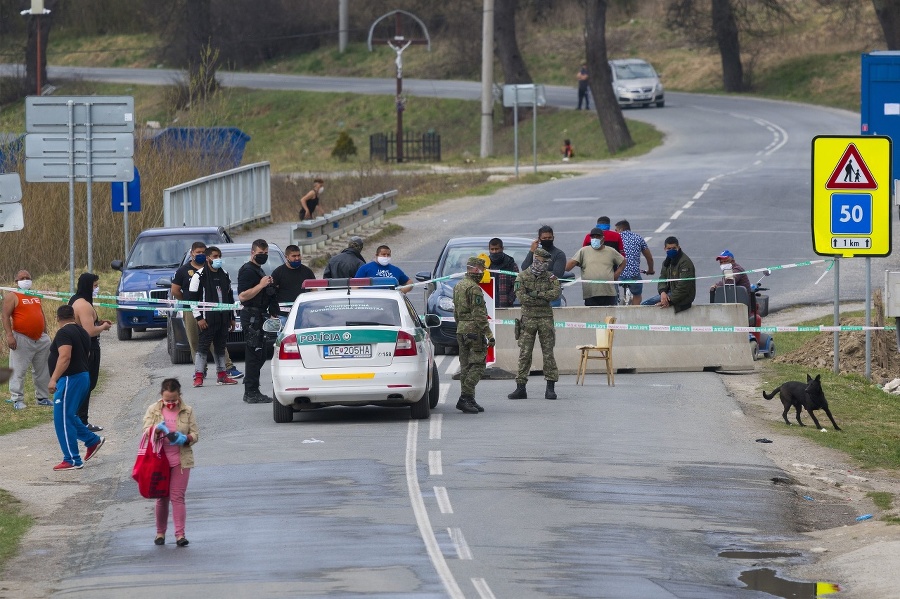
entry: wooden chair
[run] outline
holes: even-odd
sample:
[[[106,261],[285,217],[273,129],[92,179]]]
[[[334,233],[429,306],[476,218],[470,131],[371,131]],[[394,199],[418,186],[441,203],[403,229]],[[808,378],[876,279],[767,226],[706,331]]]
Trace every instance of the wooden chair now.
[[[593,345],[580,345],[576,347],[581,353],[580,362],[578,372],[575,383],[583,385],[586,374],[588,360],[603,360],[606,364],[606,370],[608,386],[614,386],[614,371],[612,363],[612,350],[614,333],[614,329],[597,329],[596,330],[596,343]],[[613,324],[616,322],[616,317],[610,316],[605,318],[606,325]],[[591,355],[594,351],[598,355]]]

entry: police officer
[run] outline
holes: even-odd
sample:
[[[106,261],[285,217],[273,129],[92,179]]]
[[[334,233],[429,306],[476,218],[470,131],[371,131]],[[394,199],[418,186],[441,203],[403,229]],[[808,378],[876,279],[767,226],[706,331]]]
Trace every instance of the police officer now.
[[[540,338],[543,360],[543,370],[546,381],[545,399],[557,399],[555,383],[560,377],[553,352],[555,341],[555,331],[551,303],[561,296],[561,286],[557,277],[548,270],[551,254],[542,248],[536,248],[534,252],[534,258],[530,268],[524,270],[517,275],[514,288],[521,305],[521,324],[518,342],[520,350],[516,380],[516,390],[508,395],[509,399],[527,399],[526,388],[536,336]]]
[[[272,403],[272,398],[260,392],[260,370],[266,359],[266,352],[262,327],[269,314],[278,315],[278,305],[275,299],[277,291],[273,277],[266,274],[261,267],[268,261],[268,243],[263,239],[256,239],[251,246],[250,260],[241,266],[238,275],[238,297],[242,304],[240,315],[245,338],[245,374],[244,383],[245,387],[243,401],[247,403]]]
[[[470,257],[467,262],[467,276],[455,286],[453,295],[454,309],[454,317],[457,323],[457,336],[459,352],[461,395],[455,407],[465,413],[477,413],[485,411],[474,399],[475,388],[485,370],[487,347],[494,347],[495,341],[488,323],[488,318],[482,290],[478,283],[482,279],[485,269],[485,261],[476,257]]]

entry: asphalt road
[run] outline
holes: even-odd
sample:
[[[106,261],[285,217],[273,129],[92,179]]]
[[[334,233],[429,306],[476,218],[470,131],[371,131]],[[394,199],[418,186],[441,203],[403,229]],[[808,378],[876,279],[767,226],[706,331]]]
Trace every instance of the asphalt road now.
[[[565,376],[558,385],[560,401],[504,399],[513,386],[509,381],[483,381],[477,391],[487,413],[471,417],[452,409],[460,388],[449,376],[456,368],[453,356],[440,359],[443,402],[428,421],[409,422],[407,410],[331,409],[275,426],[269,406],[248,406],[240,401],[241,388],[205,387],[185,394],[198,413],[203,433],[189,490],[188,549],[152,545],[152,503],[139,498],[129,478],[131,455],[123,459],[112,482],[116,490],[95,529],[84,535],[70,575],[60,582],[59,597],[157,596],[172,590],[222,596],[311,597],[752,597],[736,579],[747,564],[718,557],[722,550],[765,548],[768,542],[793,535],[792,496],[769,482],[779,472],[768,462],[739,424],[743,417],[716,374],[620,375],[611,389],[594,376],[584,388]],[[647,237],[660,263],[664,237],[675,234],[702,274],[715,274],[714,256],[727,247],[747,269],[813,259],[809,229],[809,148],[814,134],[855,134],[857,121],[852,113],[779,102],[671,93],[665,108],[629,111],[626,116],[650,121],[666,133],[666,145],[641,158],[611,162],[601,173],[531,186],[515,186],[487,198],[460,198],[400,219],[407,230],[392,242],[396,262],[409,273],[430,269],[446,238],[465,234],[530,235],[544,222],[555,227],[557,244],[571,255],[599,214],[630,219],[633,229]],[[189,381],[190,367],[170,365],[157,335],[136,335],[136,340],[116,347],[150,375],[148,388],[128,391],[133,409],[117,430],[133,435],[161,377],[176,375]],[[831,280],[821,266],[782,270],[769,278],[773,307],[831,299]],[[225,74],[225,83],[375,93],[391,82]],[[477,98],[476,84],[405,81],[412,92]],[[842,264],[842,299],[862,298],[862,259]],[[151,70],[124,73],[135,84],[171,75]],[[550,102],[571,103],[575,91],[550,89]],[[530,396],[541,398],[542,380],[529,383]],[[890,259],[873,261],[877,273]]]

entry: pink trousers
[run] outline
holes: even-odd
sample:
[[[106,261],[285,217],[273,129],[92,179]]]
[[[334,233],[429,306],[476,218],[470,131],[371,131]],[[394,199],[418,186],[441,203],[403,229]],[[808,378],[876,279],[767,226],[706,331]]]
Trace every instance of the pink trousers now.
[[[170,468],[170,488],[169,497],[157,498],[155,509],[157,535],[165,535],[167,527],[170,499],[173,506],[172,512],[176,537],[184,537],[186,515],[185,496],[190,474],[190,469],[183,469],[179,465]]]

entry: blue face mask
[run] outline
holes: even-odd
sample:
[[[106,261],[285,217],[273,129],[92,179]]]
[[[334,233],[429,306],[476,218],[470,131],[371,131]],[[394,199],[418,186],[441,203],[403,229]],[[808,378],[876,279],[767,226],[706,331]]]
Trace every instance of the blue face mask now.
[[[200,254],[196,256],[193,259],[196,264],[204,264],[206,260],[206,258],[205,254]]]
[[[295,269],[300,267],[302,263],[302,260],[299,260],[295,261],[289,261],[288,263],[291,268]]]
[[[218,269],[222,267],[222,262],[223,262],[221,258],[217,258],[212,260],[212,267],[216,269]]]
[[[593,249],[598,250],[602,248],[603,244],[603,240],[593,238],[590,240],[590,244]]]
[[[666,254],[669,259],[674,259],[678,254],[679,250],[677,249],[668,249],[667,251],[666,249]]]
[[[610,225],[608,224],[599,224],[595,225],[600,229],[605,231],[610,229]]]

